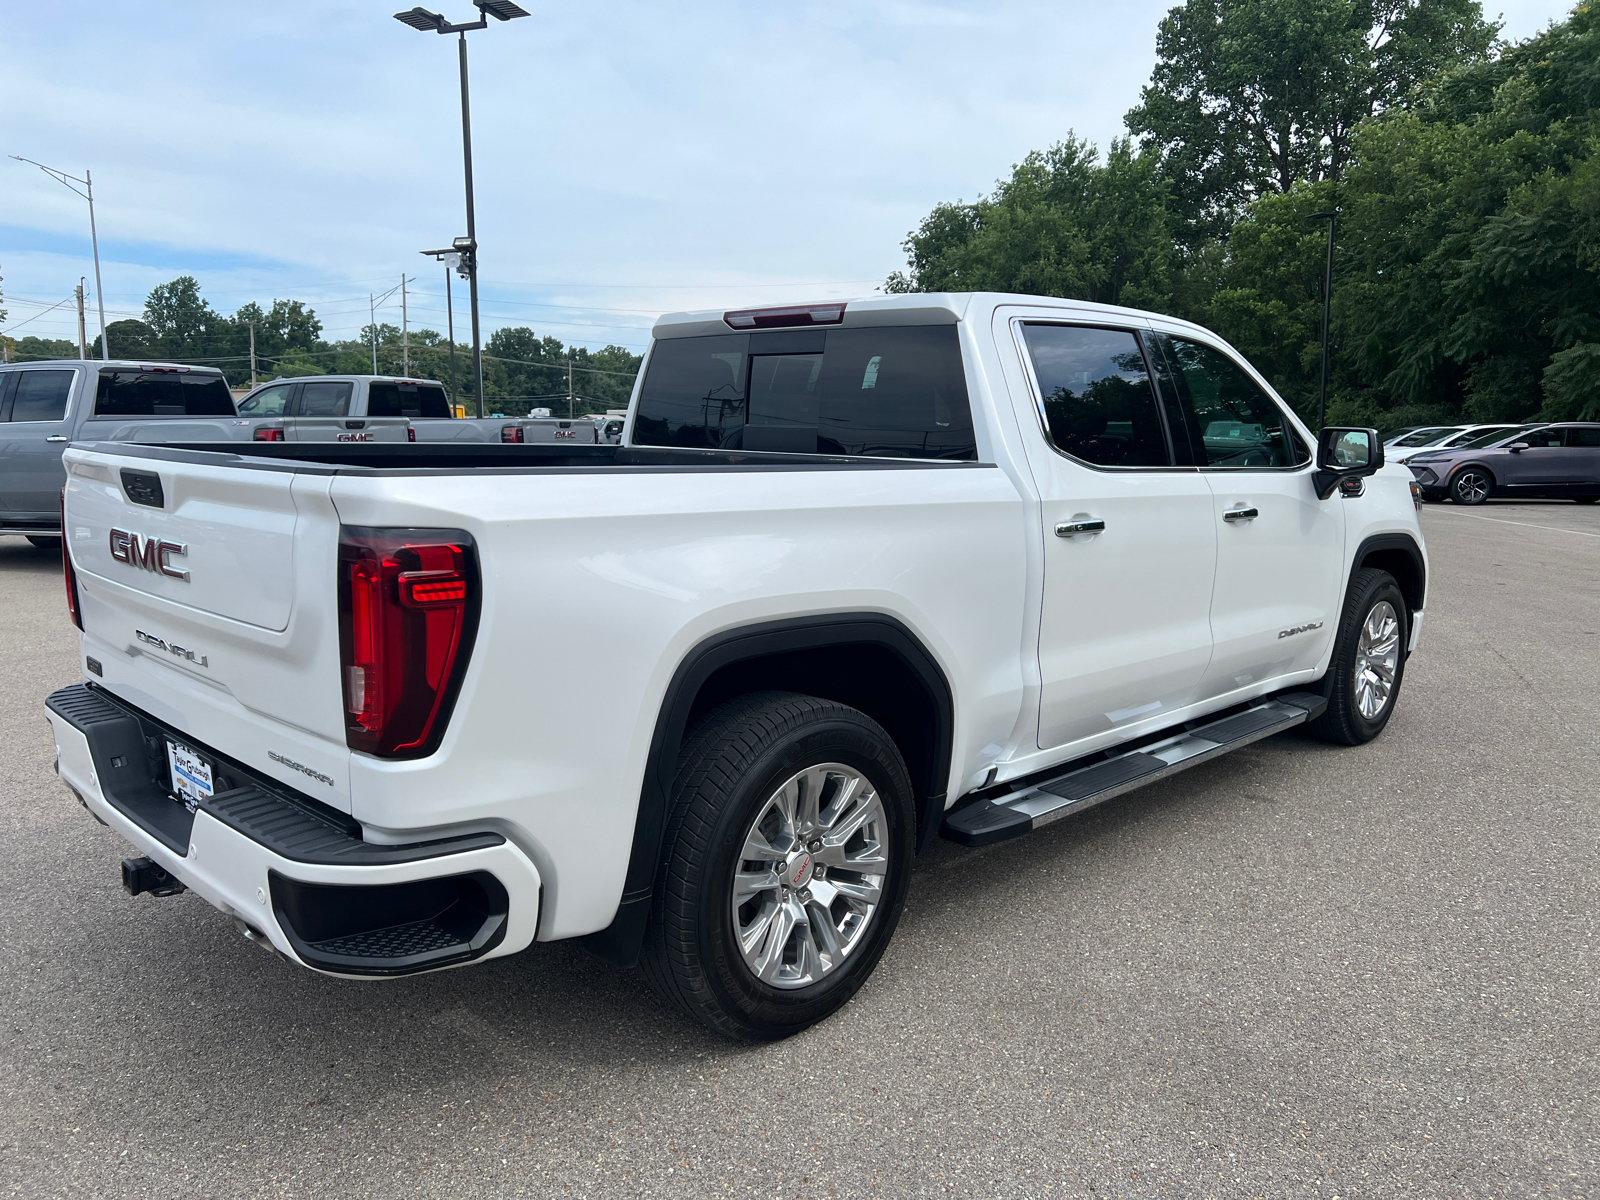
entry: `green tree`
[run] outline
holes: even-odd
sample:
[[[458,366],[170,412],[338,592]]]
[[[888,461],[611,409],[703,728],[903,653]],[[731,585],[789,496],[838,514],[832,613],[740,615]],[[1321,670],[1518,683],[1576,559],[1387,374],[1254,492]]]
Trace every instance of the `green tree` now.
[[[1135,152],[1127,138],[1115,141],[1103,164],[1095,147],[1071,135],[1047,151],[1030,153],[991,194],[972,203],[940,203],[906,241],[910,272],[891,275],[884,288],[891,292],[963,290],[1012,291],[1148,307],[1164,306],[1170,297],[1173,241],[1168,224],[1163,186],[1154,178],[1156,158]]]
[[[186,275],[151,289],[145,304],[145,323],[153,332],[165,356],[178,359],[204,357],[212,354],[223,320],[200,294],[199,284],[194,277]]]
[[[52,339],[33,336],[25,336],[17,341],[11,355],[19,361],[46,359],[78,358],[79,350],[78,343],[65,339]]]
[[[1463,69],[1444,80],[1426,106],[1365,125],[1356,139],[1356,162],[1343,193],[1344,235],[1335,328],[1343,344],[1341,390],[1346,412],[1425,413],[1491,420],[1597,414],[1600,391],[1600,68],[1600,6],[1585,2],[1563,23],[1485,63]]]
[[[1414,101],[1426,81],[1453,66],[1485,60],[1498,28],[1483,21],[1478,0],[1186,0],[1163,19],[1157,35],[1157,66],[1126,123],[1158,157],[1191,249],[1206,237],[1222,236],[1245,204],[1262,195],[1287,192],[1297,183],[1339,178],[1350,162],[1352,132],[1362,119]]]

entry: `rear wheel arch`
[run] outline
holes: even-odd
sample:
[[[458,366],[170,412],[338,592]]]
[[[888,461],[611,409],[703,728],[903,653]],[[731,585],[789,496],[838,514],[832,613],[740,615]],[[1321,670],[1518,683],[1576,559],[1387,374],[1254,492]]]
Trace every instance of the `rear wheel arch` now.
[[[846,613],[762,623],[716,634],[689,651],[675,671],[658,713],[641,791],[628,870],[618,911],[611,926],[581,939],[590,950],[626,966],[637,961],[660,864],[674,780],[685,735],[695,719],[731,698],[756,691],[788,691],[835,701],[864,712],[887,731],[900,750],[912,780],[918,812],[917,849],[921,849],[942,819],[953,744],[953,695],[942,670],[918,637],[896,617],[875,613]]]

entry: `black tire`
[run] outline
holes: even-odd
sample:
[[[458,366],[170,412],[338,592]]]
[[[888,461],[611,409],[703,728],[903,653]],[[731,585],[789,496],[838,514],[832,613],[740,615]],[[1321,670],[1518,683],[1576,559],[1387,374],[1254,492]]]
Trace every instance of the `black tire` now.
[[[35,547],[42,550],[57,551],[61,550],[61,538],[57,536],[37,535],[28,535],[27,540]]]
[[[1460,470],[1451,478],[1448,489],[1450,498],[1456,504],[1475,506],[1485,503],[1494,491],[1494,480],[1488,471],[1480,467],[1470,466]]]
[[[1600,496],[1583,496],[1574,498],[1575,502],[1581,504],[1593,504],[1600,500]]]
[[[1324,714],[1307,726],[1308,731],[1325,740],[1341,745],[1361,745],[1380,735],[1390,718],[1401,691],[1410,629],[1409,611],[1395,579],[1387,572],[1366,567],[1356,572],[1351,582],[1341,617],[1329,669],[1320,689],[1329,702]],[[1392,607],[1398,624],[1398,653],[1389,694],[1381,709],[1369,717],[1362,712],[1358,699],[1357,656],[1362,630],[1373,610],[1386,603]]]
[[[843,704],[794,693],[766,692],[741,696],[707,713],[686,736],[680,759],[648,930],[639,965],[657,993],[703,1025],[726,1036],[748,1040],[775,1039],[797,1033],[832,1014],[853,996],[874,968],[897,924],[909,881],[916,821],[911,782],[899,751],[886,732],[868,716]],[[813,983],[784,988],[761,981],[746,962],[737,941],[732,888],[747,833],[778,788],[808,766],[841,763],[862,774],[882,801],[887,859],[880,897],[848,955]]]

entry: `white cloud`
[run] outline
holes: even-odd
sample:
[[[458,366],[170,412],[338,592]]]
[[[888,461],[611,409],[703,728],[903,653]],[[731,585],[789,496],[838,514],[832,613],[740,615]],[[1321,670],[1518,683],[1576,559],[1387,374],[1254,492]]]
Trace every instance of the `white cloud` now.
[[[963,3],[746,3],[554,5],[524,1],[534,16],[469,35],[485,325],[526,323],[574,342],[642,344],[652,314],[673,308],[863,293],[903,263],[900,241],[935,202],[982,193],[1021,156],[1075,131],[1105,145],[1148,77],[1163,0]],[[333,337],[349,335],[366,320],[365,296],[414,271],[420,278],[416,320],[443,327],[441,270],[415,253],[463,232],[455,39],[417,33],[390,19],[395,4],[282,0],[270,6],[184,3],[37,5],[7,14],[8,121],[1,148],[77,172],[86,163],[95,170],[108,310],[135,311],[152,283],[193,272],[218,308],[285,295],[313,301]],[[83,203],[30,167],[0,163],[0,265],[7,293],[54,303],[89,270]],[[1507,8],[1508,34],[1524,37],[1565,10],[1549,0],[1524,0]],[[67,337],[73,318],[51,314],[28,328]],[[447,0],[457,20],[471,10],[465,0]]]

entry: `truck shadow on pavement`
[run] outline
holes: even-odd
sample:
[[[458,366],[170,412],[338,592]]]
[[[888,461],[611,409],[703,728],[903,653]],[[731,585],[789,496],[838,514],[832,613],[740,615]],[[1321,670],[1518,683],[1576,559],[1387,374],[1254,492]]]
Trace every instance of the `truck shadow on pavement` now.
[[[43,575],[48,574],[60,574],[63,569],[60,547],[43,548],[35,547],[23,537],[0,536],[0,576],[19,574]]]

